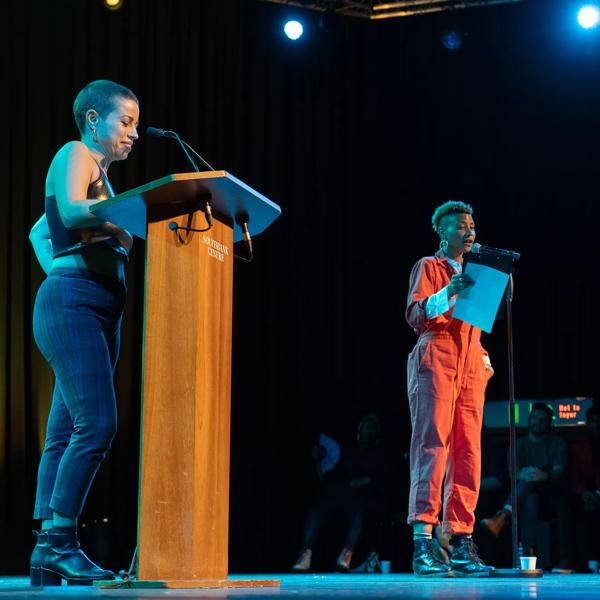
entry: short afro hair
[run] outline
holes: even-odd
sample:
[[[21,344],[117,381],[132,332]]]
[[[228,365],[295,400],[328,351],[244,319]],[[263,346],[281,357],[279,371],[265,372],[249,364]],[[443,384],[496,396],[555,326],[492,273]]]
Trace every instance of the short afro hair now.
[[[115,107],[115,100],[118,98],[126,98],[134,101],[139,104],[138,98],[129,88],[109,80],[96,80],[87,84],[76,96],[73,106],[73,113],[76,124],[81,135],[85,132],[86,114],[91,109],[95,110],[99,115],[104,117],[110,113]]]
[[[436,233],[440,234],[440,221],[446,216],[452,214],[467,214],[472,215],[473,211],[472,207],[464,202],[449,200],[435,209],[432,218],[432,227]]]

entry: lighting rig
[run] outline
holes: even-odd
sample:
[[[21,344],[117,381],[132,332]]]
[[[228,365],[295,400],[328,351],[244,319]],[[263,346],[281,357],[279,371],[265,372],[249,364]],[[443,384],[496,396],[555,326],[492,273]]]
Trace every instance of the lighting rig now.
[[[382,2],[371,0],[265,0],[270,2],[319,11],[374,20],[402,17],[453,10],[482,6],[520,2],[522,0],[401,0],[389,2]]]

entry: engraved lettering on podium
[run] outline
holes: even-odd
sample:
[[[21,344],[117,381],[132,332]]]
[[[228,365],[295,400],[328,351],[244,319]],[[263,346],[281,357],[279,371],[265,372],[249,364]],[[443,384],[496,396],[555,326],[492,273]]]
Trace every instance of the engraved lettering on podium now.
[[[229,248],[225,245],[218,241],[213,239],[207,235],[203,235],[203,241],[207,247],[208,255],[212,257],[221,262],[224,262],[226,256],[229,256]]]

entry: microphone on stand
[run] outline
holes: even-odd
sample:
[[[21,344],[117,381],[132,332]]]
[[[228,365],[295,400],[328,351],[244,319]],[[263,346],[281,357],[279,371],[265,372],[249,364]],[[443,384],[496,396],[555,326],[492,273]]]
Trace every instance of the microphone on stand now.
[[[501,249],[483,245],[476,242],[472,244],[471,252],[478,254],[484,254],[500,256],[505,256],[510,258],[515,261],[520,259],[520,253],[511,250]]]

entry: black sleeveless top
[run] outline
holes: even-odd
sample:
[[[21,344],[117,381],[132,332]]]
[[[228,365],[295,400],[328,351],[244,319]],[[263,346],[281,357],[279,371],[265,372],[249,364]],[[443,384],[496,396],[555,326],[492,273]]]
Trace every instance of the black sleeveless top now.
[[[66,229],[60,217],[55,194],[45,197],[45,211],[52,242],[53,258],[76,253],[82,249],[93,245],[107,248],[117,253],[127,260],[128,256],[128,250],[116,238],[107,236],[99,226],[84,228]],[[105,200],[115,195],[103,169],[98,165],[100,174],[97,179],[89,184],[87,192],[87,199]]]

